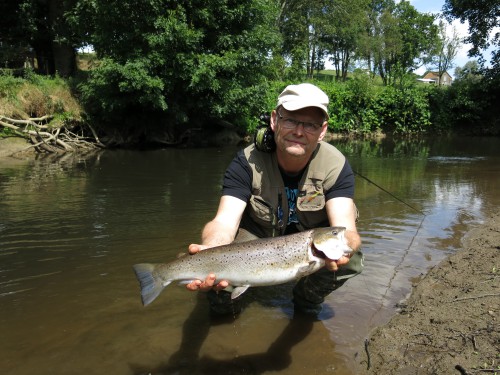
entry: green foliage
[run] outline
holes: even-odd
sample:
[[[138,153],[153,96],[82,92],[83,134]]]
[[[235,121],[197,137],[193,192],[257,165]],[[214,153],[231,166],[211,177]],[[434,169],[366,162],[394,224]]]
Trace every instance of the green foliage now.
[[[435,129],[443,131],[464,132],[470,134],[483,134],[500,135],[500,115],[498,105],[498,101],[500,97],[499,81],[490,77],[481,75],[474,69],[478,65],[467,63],[465,67],[460,69],[456,80],[451,87],[445,89],[437,87],[431,88],[430,95],[430,103],[432,110],[432,115],[431,120]]]
[[[333,82],[333,78],[314,81],[329,95],[332,104],[329,125],[333,131],[361,134],[380,131],[404,133],[435,129],[445,131],[454,127],[477,128],[480,121],[495,127],[498,122],[498,76],[494,68],[488,76],[471,66],[456,74],[458,83],[446,91],[416,86],[408,73],[429,60],[437,44],[437,28],[433,16],[419,13],[408,1],[380,0],[313,0],[309,1],[231,0],[209,0],[202,2],[190,0],[46,0],[17,0],[1,3],[0,9],[11,16],[0,27],[1,35],[0,57],[21,65],[27,55],[15,56],[20,51],[34,50],[45,73],[56,74],[58,63],[53,51],[62,50],[60,60],[69,59],[77,46],[93,45],[97,60],[77,87],[90,120],[101,125],[106,130],[123,132],[122,136],[141,137],[151,129],[169,132],[173,129],[182,132],[186,127],[209,128],[222,121],[230,122],[243,130],[254,130],[259,113],[273,109],[277,96],[287,84],[313,79],[314,71],[322,68],[327,57],[336,65],[335,78],[346,82]],[[21,109],[28,114],[77,113],[76,109],[68,109],[68,100],[53,99],[52,92],[62,85],[59,77],[47,81],[30,70],[24,70],[22,78],[0,75],[0,99],[11,100],[11,109],[30,97],[31,104]],[[490,44],[498,46],[498,35],[488,38],[488,32],[498,25],[498,4],[490,0],[472,8],[469,1],[446,0],[447,16],[469,21],[475,51]],[[354,59],[369,69],[351,74]],[[380,80],[392,88],[385,88],[379,84]],[[21,86],[23,100],[18,99]]]
[[[456,81],[480,81],[483,77],[480,71],[479,63],[475,60],[471,60],[466,63],[463,67],[455,67],[455,77]]]
[[[351,110],[349,107],[349,103],[350,93],[345,83],[335,82],[331,81],[318,83],[317,84],[328,96],[330,100],[329,111],[329,129],[335,132],[356,131],[356,124],[353,119]]]
[[[101,116],[105,119],[117,121],[123,116],[133,121],[137,121],[136,111],[160,111],[166,109],[167,105],[162,95],[163,83],[159,78],[152,76],[148,69],[147,61],[135,60],[122,65],[108,59],[104,59],[99,68],[93,71],[89,80],[80,85],[81,97],[89,112],[95,116]]]
[[[435,49],[435,45],[438,41],[438,28],[434,23],[435,16],[419,13],[409,2],[403,1],[396,3],[392,0],[386,1],[374,1],[372,10],[370,14],[371,25],[368,38],[365,42],[365,49],[363,53],[372,60],[385,85],[399,84],[407,74],[412,72],[423,64],[429,62]]]
[[[13,99],[15,98],[18,89],[24,82],[23,78],[15,77],[9,74],[0,74],[0,98]]]
[[[245,129],[248,125],[248,119],[260,109],[268,89],[267,77],[272,76],[270,52],[277,43],[278,34],[273,26],[274,4],[264,0],[228,1],[213,0],[204,3],[203,7],[192,1],[182,1],[152,0],[141,2],[140,7],[134,0],[112,1],[97,0],[96,4],[94,46],[98,55],[107,57],[99,67],[91,72],[90,80],[80,86],[88,112],[107,126],[114,127],[118,121],[123,122],[124,113],[134,123],[140,122],[146,129],[153,121],[156,126],[166,128],[189,126],[200,127],[224,119]]]
[[[408,133],[421,132],[427,130],[431,124],[430,119],[430,111],[428,99],[425,90],[414,85],[399,88],[388,86],[375,101],[373,108],[375,118],[380,122],[382,131],[394,133]]]
[[[32,117],[40,117],[48,115],[46,123],[49,127],[57,127],[70,124],[78,123],[82,121],[82,113],[81,108],[72,93],[68,81],[59,77],[50,77],[37,75],[30,71],[26,71],[25,77],[17,77],[0,75],[0,115],[15,119],[26,119]],[[14,134],[10,131],[4,131],[4,134]]]
[[[403,84],[397,87],[391,86],[381,86],[365,72],[357,71],[352,78],[345,83],[337,82],[323,82],[317,83],[330,98],[330,114],[329,127],[332,132],[347,132],[353,134],[364,134],[378,132],[385,132],[405,134],[428,131],[431,126],[430,116],[431,114],[428,97],[428,91],[426,87],[417,86],[409,79]]]
[[[454,18],[458,18],[462,23],[468,20],[469,28],[469,35],[466,39],[466,42],[470,43],[474,46],[470,52],[472,56],[478,54],[481,49],[486,49],[492,44],[498,47],[500,42],[500,35],[494,29],[500,25],[500,21],[499,16],[500,6],[497,0],[485,0],[478,2],[474,0],[445,0],[444,10],[444,14],[451,22]]]
[[[323,19],[324,22],[321,26],[320,46],[326,55],[328,54],[335,67],[337,80],[346,80],[348,70],[361,46],[363,36],[368,28],[368,0],[337,0],[335,1],[326,1],[327,5],[323,8],[325,13]]]
[[[445,4],[443,8],[445,17],[451,22],[455,18],[459,18],[462,24],[467,21],[469,26],[468,35],[464,41],[473,45],[469,52],[469,56],[478,56],[480,63],[484,66],[485,61],[481,54],[482,50],[492,47],[493,52],[491,56],[490,65],[484,73],[494,80],[500,80],[500,34],[499,30],[500,22],[500,3],[496,0],[485,0],[481,1],[469,0],[445,0]]]

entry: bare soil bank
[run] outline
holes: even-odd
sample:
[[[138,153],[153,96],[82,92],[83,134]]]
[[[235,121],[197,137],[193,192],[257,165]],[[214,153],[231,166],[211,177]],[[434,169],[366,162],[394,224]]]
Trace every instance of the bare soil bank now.
[[[420,374],[464,374],[500,373],[500,331],[499,327],[500,297],[500,212],[490,216],[484,224],[472,230],[465,241],[463,249],[448,258],[430,270],[428,274],[415,286],[410,297],[404,304],[399,314],[392,319],[387,325],[377,328],[366,343],[362,363],[368,374],[403,374],[407,375]]]
[[[11,137],[9,138],[0,138],[0,158],[8,157],[13,156],[18,156],[16,157],[23,156],[28,154],[33,156],[35,152],[33,147],[30,147],[30,145],[25,139],[18,137]]]

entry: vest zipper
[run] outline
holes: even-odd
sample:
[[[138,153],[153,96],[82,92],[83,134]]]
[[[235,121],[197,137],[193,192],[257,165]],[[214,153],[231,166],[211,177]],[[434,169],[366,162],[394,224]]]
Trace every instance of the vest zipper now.
[[[282,200],[282,195],[281,191],[278,195],[278,208],[277,206],[278,229],[280,234],[283,234],[283,230],[284,224],[283,218],[284,214],[283,215]]]

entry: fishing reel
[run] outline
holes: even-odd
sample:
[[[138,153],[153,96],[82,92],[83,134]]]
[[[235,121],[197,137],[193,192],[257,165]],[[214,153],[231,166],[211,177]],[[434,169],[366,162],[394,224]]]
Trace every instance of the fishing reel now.
[[[271,117],[269,113],[262,113],[259,117],[259,123],[258,127],[254,136],[254,143],[257,150],[268,153],[273,152],[276,148],[276,144],[274,138],[274,133],[270,126],[270,121]]]

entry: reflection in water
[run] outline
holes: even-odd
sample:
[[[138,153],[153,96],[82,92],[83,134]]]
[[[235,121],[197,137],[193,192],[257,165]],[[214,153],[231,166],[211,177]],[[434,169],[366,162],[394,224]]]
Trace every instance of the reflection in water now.
[[[356,355],[362,348],[364,339],[374,327],[387,321],[396,310],[395,305],[408,295],[412,283],[448,254],[459,249],[464,233],[498,205],[497,184],[500,162],[495,139],[469,139],[465,140],[369,141],[339,141],[338,146],[348,157],[354,169],[407,203],[409,207],[365,180],[357,177],[356,202],[361,214],[358,227],[362,235],[366,264],[365,271],[328,297],[319,321],[313,322],[294,318],[290,301],[291,285],[249,290],[249,304],[239,317],[228,322],[215,322],[209,316],[204,296],[171,286],[151,307],[143,308],[140,302],[139,289],[131,268],[134,263],[166,261],[185,251],[189,243],[198,241],[202,226],[213,216],[218,202],[223,172],[236,150],[232,148],[222,149],[136,151],[110,151],[88,156],[67,155],[61,158],[8,162],[0,161],[0,328],[0,373],[17,375],[39,373],[64,374],[201,374],[220,373],[243,374],[279,373],[288,374],[320,373],[355,374],[359,363]]]
[[[230,325],[238,318],[233,316],[217,317],[210,317],[207,313],[208,305],[203,295],[199,294],[196,305],[183,325],[183,333],[179,350],[171,355],[167,363],[154,368],[145,368],[139,365],[131,365],[134,374],[239,374],[261,374],[267,371],[279,371],[286,370],[292,363],[291,349],[305,339],[312,330],[314,324],[320,323],[306,316],[294,316],[273,343],[263,352],[235,356],[227,359],[218,359],[210,353],[200,356],[201,349],[208,336],[211,326]]]

